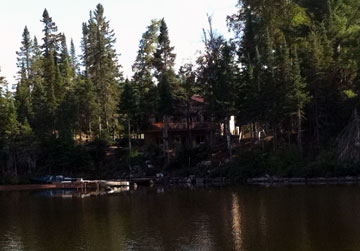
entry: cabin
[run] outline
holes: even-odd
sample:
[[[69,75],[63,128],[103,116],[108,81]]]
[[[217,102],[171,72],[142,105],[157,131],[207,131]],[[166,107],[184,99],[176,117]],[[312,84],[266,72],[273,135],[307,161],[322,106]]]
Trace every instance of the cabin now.
[[[170,149],[178,145],[185,145],[189,137],[192,141],[192,145],[198,145],[212,142],[214,134],[216,130],[216,124],[209,121],[205,113],[205,99],[197,95],[193,95],[188,106],[184,108],[181,114],[176,114],[169,117],[169,128],[168,132]],[[163,136],[162,136],[164,124],[163,122],[156,121],[153,118],[148,127],[142,131],[145,143],[154,143],[158,145],[163,145]]]

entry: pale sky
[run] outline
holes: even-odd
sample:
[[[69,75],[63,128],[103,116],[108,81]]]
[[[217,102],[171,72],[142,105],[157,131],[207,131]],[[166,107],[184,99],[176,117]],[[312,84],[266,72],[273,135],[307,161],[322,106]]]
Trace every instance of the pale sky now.
[[[89,11],[94,9],[99,2],[104,6],[105,16],[110,22],[110,27],[114,29],[117,40],[115,47],[120,56],[119,60],[125,77],[132,77],[131,66],[135,60],[140,39],[152,19],[159,19],[164,17],[167,24],[171,43],[175,48],[177,66],[194,61],[197,51],[203,49],[202,36],[202,28],[208,28],[207,13],[213,18],[213,27],[218,33],[227,37],[231,36],[226,25],[226,16],[235,13],[237,0],[100,0],[0,0],[0,64],[1,70],[0,75],[5,76],[9,84],[14,84],[17,70],[16,63],[16,51],[20,48],[23,29],[27,24],[31,37],[37,36],[39,43],[42,43],[42,31],[43,27],[41,22],[43,10],[47,8],[49,14],[58,27],[58,31],[65,33],[69,45],[72,37],[78,53],[81,54],[80,45],[82,30],[82,23],[89,20]]]

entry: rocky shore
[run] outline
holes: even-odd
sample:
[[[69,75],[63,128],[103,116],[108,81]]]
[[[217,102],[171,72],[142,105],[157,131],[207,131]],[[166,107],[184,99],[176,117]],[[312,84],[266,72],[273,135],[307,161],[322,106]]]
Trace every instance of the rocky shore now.
[[[247,184],[256,185],[266,185],[264,186],[272,185],[304,185],[308,184],[312,185],[331,184],[353,184],[360,183],[360,176],[356,176],[334,177],[316,177],[308,178],[298,177],[288,178],[273,176],[266,176],[262,177],[250,178],[246,181]]]

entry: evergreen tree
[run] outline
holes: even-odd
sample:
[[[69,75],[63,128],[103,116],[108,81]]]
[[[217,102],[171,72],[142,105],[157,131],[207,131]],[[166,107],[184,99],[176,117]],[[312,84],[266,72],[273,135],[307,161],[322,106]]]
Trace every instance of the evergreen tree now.
[[[126,79],[123,91],[120,98],[119,108],[120,112],[126,116],[128,133],[127,131],[128,136],[129,156],[131,156],[131,125],[132,121],[134,118],[137,111],[135,94],[131,83],[127,80]]]
[[[79,133],[81,138],[82,133],[85,133],[89,139],[93,135],[93,131],[96,126],[98,122],[97,120],[99,112],[99,107],[96,101],[96,93],[95,88],[93,84],[89,78],[83,77],[78,77],[76,80],[75,89],[74,91],[76,95],[76,108],[75,113],[77,117],[75,121],[76,125],[75,129],[76,128]]]
[[[33,43],[33,53],[31,59],[31,65],[30,88],[32,91],[37,82],[40,82],[42,78],[43,74],[43,58],[41,50],[37,40],[36,36],[34,36]]]
[[[65,78],[73,78],[75,74],[72,67],[71,63],[71,59],[69,53],[66,40],[66,36],[62,33],[61,35],[60,33],[60,45],[59,62],[61,75]]]
[[[38,89],[36,95],[44,95],[44,97],[37,97],[41,103],[41,99],[45,98],[45,104],[38,104],[39,109],[41,105],[43,109],[36,111],[43,114],[37,114],[45,119],[40,122],[44,124],[40,126],[45,130],[40,130],[40,132],[46,135],[50,135],[55,133],[56,125],[56,115],[57,109],[63,95],[62,89],[63,85],[63,82],[58,63],[59,60],[58,55],[59,46],[58,42],[59,34],[56,34],[57,30],[55,23],[49,15],[45,8],[43,15],[42,23],[45,25],[43,30],[44,34],[42,49],[43,49],[43,59],[42,63],[43,73],[42,78],[43,80],[41,85]]]
[[[44,34],[43,41],[44,42],[42,47],[43,51],[43,54],[45,58],[49,58],[52,51],[52,55],[55,59],[55,63],[57,63],[58,42],[57,26],[56,26],[55,22],[53,22],[51,17],[50,17],[48,12],[47,9],[44,9],[42,22],[44,26],[43,30]]]
[[[10,93],[7,89],[8,84],[4,77],[0,76],[0,160],[8,159],[7,164],[1,163],[1,173],[4,174],[5,172],[13,174],[16,177],[17,173],[16,165],[14,166],[9,163],[9,160],[12,160],[14,155],[10,156],[11,148],[14,142],[16,136],[19,132],[19,128],[17,120],[16,110],[15,106],[14,101]],[[9,170],[11,166],[14,170]]]
[[[19,81],[17,85],[17,88],[15,96],[15,103],[17,111],[17,118],[19,122],[24,124],[29,122],[32,118],[31,95],[31,82],[32,74],[31,70],[32,66],[33,46],[29,31],[25,25],[24,31],[22,35],[22,40],[20,50],[16,53],[18,56],[17,61],[18,61],[17,65],[19,69]]]
[[[25,74],[24,72],[23,75],[20,81],[21,82],[18,82],[16,91],[15,96],[15,102],[17,113],[17,118],[19,122],[23,124],[28,123],[33,120],[32,119],[32,107],[31,94],[29,84],[29,80],[26,79]]]
[[[86,22],[82,23],[82,37],[81,42],[82,56],[81,54],[82,65],[84,68],[84,74],[87,78],[88,77],[89,65],[90,67],[89,58],[90,58],[89,51],[89,32],[88,27]]]
[[[45,132],[45,126],[47,122],[47,118],[45,113],[44,113],[46,105],[45,91],[43,86],[44,80],[43,81],[44,69],[43,65],[44,59],[41,50],[36,37],[34,37],[34,53],[32,58],[31,81],[31,101],[32,105],[33,117],[30,123],[34,131],[38,135],[43,135]]]
[[[292,65],[291,76],[291,91],[289,96],[290,100],[293,105],[293,110],[296,114],[297,118],[297,138],[299,151],[302,153],[303,152],[302,143],[302,123],[303,111],[305,106],[310,100],[309,94],[306,89],[306,84],[303,79],[301,74],[300,65],[298,57],[296,48],[294,48],[294,53]]]
[[[17,61],[18,61],[17,65],[19,69],[19,74],[22,79],[23,75],[27,80],[30,76],[31,66],[31,58],[32,54],[33,46],[29,31],[26,25],[25,27],[22,36],[22,38],[20,50],[15,53],[18,55]],[[25,75],[22,74],[25,73]]]
[[[114,31],[110,29],[109,23],[104,16],[104,9],[102,5],[98,4],[95,11],[91,12],[90,19],[87,26],[83,25],[83,59],[86,70],[86,73],[90,78],[95,87],[97,95],[97,101],[101,109],[98,128],[99,135],[103,135],[103,127],[105,127],[105,131],[107,134],[114,133],[116,125],[116,109],[118,102],[119,82],[121,79],[121,75],[119,71],[119,66],[117,60],[117,55],[114,46],[116,40],[114,36]]]
[[[236,76],[238,72],[234,58],[234,52],[233,47],[220,36],[216,36],[213,31],[210,16],[209,21],[210,28],[207,34],[204,30],[204,35],[205,51],[198,61],[200,67],[198,71],[201,88],[208,106],[208,112],[214,122],[219,122],[224,124],[224,135],[226,135],[230,161],[232,157],[232,152],[231,135],[229,125],[230,117],[234,115],[235,101],[235,97],[237,83]]]
[[[156,20],[152,20],[150,25],[147,27],[147,31],[143,34],[139,44],[139,48],[137,56],[132,68],[134,74],[133,79],[134,91],[138,103],[137,107],[138,107],[135,120],[136,120],[137,131],[146,127],[151,117],[156,115],[156,103],[158,94],[156,86],[154,82],[154,54],[157,47],[158,41],[159,29],[160,21]]]
[[[192,135],[191,131],[192,125],[192,117],[194,116],[193,112],[191,108],[192,97],[199,92],[198,88],[196,84],[196,73],[193,69],[194,66],[191,64],[186,64],[182,66],[181,66],[179,70],[179,79],[180,83],[179,87],[181,92],[180,99],[181,97],[181,106],[182,110],[185,110],[185,114],[181,114],[185,116],[186,120],[187,134],[187,147],[191,148],[192,146]]]
[[[75,47],[73,41],[73,39],[71,39],[70,56],[70,60],[71,66],[74,72],[79,72],[79,64],[76,53]]]
[[[172,113],[174,108],[174,92],[173,90],[176,83],[175,78],[175,74],[173,69],[176,55],[172,52],[174,48],[170,46],[170,42],[166,22],[162,18],[160,26],[160,32],[158,38],[158,46],[155,52],[154,57],[154,65],[156,70],[156,74],[158,81],[158,89],[159,97],[158,110],[163,119],[163,150],[166,157],[168,163],[170,158],[169,153],[168,128],[169,130],[169,117]]]

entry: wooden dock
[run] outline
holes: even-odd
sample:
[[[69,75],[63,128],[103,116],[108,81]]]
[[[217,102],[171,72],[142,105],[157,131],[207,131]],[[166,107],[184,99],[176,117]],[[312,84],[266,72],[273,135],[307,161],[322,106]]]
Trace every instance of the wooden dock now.
[[[15,191],[32,190],[55,189],[74,189],[84,191],[88,190],[92,190],[109,189],[115,187],[119,187],[130,186],[130,181],[114,180],[80,180],[82,181],[66,182],[57,182],[49,184],[37,184],[15,185],[0,185],[0,191]]]

